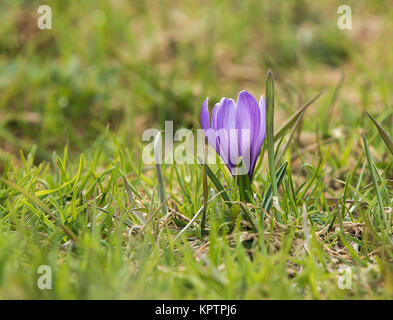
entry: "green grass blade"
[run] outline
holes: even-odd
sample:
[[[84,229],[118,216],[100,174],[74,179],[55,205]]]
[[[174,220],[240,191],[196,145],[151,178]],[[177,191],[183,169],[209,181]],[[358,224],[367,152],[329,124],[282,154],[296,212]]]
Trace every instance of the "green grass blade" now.
[[[204,206],[202,206],[195,214],[193,217],[181,231],[176,236],[174,241],[175,241],[180,238],[181,235],[195,222],[197,218],[201,213],[203,210]],[[207,204],[209,203],[215,198],[219,195],[223,195],[221,194],[225,192],[224,188],[223,190],[213,195],[207,202]]]
[[[363,139],[365,152],[366,154],[367,160],[370,170],[372,179],[377,196],[378,203],[380,211],[379,214],[378,219],[378,223],[380,224],[381,220],[385,223],[385,227],[387,224],[386,217],[384,213],[384,208],[381,194],[377,180],[376,175],[374,164],[372,160],[367,140],[366,136],[363,133]]]
[[[58,219],[51,211],[48,206],[39,199],[22,188],[14,183],[5,179],[1,177],[0,176],[0,180],[7,185],[20,193],[32,202],[39,207],[52,218],[65,233],[75,242],[77,242],[77,236]]]
[[[258,232],[258,227],[257,229],[256,224],[254,220],[251,215],[250,215],[248,211],[244,206],[244,205],[240,203],[240,206],[244,215],[245,219],[249,222],[254,232]]]
[[[206,170],[207,174],[219,192],[220,192],[221,196],[225,202],[230,208],[232,205],[228,196],[228,195],[223,187],[213,172],[206,163]]]
[[[264,209],[269,212],[271,208],[272,204],[273,195],[272,194],[272,186],[271,183],[268,187],[263,200],[262,207]],[[285,161],[278,170],[276,174],[277,184],[278,188],[279,188],[286,173],[287,165],[288,167],[288,163],[289,162]]]
[[[393,141],[392,139],[379,123],[368,113],[366,111],[366,115],[371,119],[375,126],[378,130],[379,133],[386,145],[392,155],[393,155]]]
[[[166,205],[163,205],[165,200],[165,191],[162,172],[161,165],[161,161],[160,156],[162,153],[161,132],[159,132],[156,137],[154,141],[154,149],[155,165],[158,183],[160,200],[162,207],[162,212],[164,215],[168,212],[167,211]]]
[[[201,232],[203,236],[203,234],[205,229],[206,219],[207,206],[208,196],[207,174],[206,169],[206,164],[207,163],[203,164],[202,173],[203,193],[203,213],[201,221]]]
[[[269,172],[271,181],[273,197],[278,197],[278,191],[277,186],[275,165],[274,142],[274,80],[272,71],[269,69],[267,74],[266,85],[266,134],[267,144],[268,158]],[[281,221],[281,218],[278,212],[274,212],[278,221]]]
[[[127,176],[123,176],[123,180],[124,184],[127,194],[131,208],[134,208],[135,206],[135,200],[133,196],[132,191],[130,187],[130,185],[126,177]],[[146,220],[141,212],[140,212],[136,210],[133,212],[143,226],[144,225],[146,224]]]

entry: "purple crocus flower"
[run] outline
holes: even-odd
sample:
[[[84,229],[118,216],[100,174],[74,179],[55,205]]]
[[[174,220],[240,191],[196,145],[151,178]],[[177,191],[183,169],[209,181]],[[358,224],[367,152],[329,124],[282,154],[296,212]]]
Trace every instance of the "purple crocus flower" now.
[[[248,173],[250,180],[252,179],[254,168],[266,134],[266,109],[264,96],[262,94],[259,105],[253,95],[244,90],[239,93],[237,102],[230,98],[223,97],[220,102],[214,106],[210,120],[208,105],[208,98],[206,98],[202,106],[201,113],[201,125],[209,142],[227,165],[233,175],[238,174],[244,174]],[[238,166],[241,158],[246,172],[240,172]]]

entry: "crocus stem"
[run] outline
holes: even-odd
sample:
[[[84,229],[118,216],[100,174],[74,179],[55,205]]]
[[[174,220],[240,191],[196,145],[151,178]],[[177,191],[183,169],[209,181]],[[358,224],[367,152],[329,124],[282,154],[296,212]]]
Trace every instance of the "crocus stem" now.
[[[247,202],[251,202],[250,196],[251,198],[253,193],[252,191],[252,188],[250,179],[248,174],[247,174],[245,175],[244,175],[245,189],[246,196],[248,200]]]
[[[270,177],[272,188],[273,193],[273,197],[278,197],[277,183],[276,178],[275,162],[274,145],[274,80],[272,70],[271,72],[270,68],[267,74],[266,85],[266,123],[267,131],[266,129],[267,142],[268,160]],[[279,222],[282,219],[276,209],[275,211],[276,217]]]
[[[248,174],[244,174],[246,175],[239,175],[237,176],[239,188],[240,200],[243,202],[251,202],[250,195],[252,195],[252,189],[250,181]]]
[[[244,182],[244,180],[242,174],[237,177],[238,181],[237,179],[239,187],[239,189],[240,201],[244,202],[245,200]]]

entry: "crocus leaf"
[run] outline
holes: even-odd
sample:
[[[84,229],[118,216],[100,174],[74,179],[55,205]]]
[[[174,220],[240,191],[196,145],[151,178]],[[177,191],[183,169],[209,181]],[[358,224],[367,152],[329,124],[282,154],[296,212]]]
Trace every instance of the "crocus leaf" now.
[[[393,142],[391,138],[378,122],[368,113],[366,111],[366,114],[372,121],[378,130],[379,133],[386,145],[392,155],[393,155]]]
[[[239,187],[240,200],[243,202],[246,202],[251,203],[252,201],[252,188],[248,174],[244,174],[246,175],[239,175],[237,176]],[[251,198],[250,196],[251,194]]]
[[[237,175],[236,177],[239,188],[240,199],[242,202],[246,202],[251,203],[252,201],[252,192],[253,194],[250,178],[248,173],[247,173],[243,175]]]
[[[268,187],[263,200],[262,207],[264,209],[269,212],[272,205],[273,194],[272,193],[272,188],[271,183]],[[276,173],[277,187],[279,188],[285,175],[288,163],[286,160],[277,171]]]
[[[276,197],[278,196],[278,191],[276,178],[274,146],[274,92],[274,80],[272,71],[269,69],[267,74],[266,83],[266,137],[267,143],[268,159],[269,173],[271,182],[272,190],[272,195]],[[281,218],[278,212],[275,212],[277,220],[281,223]]]

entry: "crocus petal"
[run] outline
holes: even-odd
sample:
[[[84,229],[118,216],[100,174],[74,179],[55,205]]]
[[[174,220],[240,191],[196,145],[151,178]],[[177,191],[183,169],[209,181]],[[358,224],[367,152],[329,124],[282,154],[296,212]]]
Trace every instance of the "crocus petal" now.
[[[211,125],[214,130],[217,130],[217,124],[218,120],[217,119],[217,115],[219,107],[219,103],[216,103],[213,109],[212,114],[211,121]]]
[[[233,99],[227,98],[222,98],[220,102],[215,105],[210,119],[208,107],[208,98],[206,98],[202,106],[201,113],[201,125],[204,130],[206,138],[229,168],[232,174],[243,174],[248,173],[251,180],[259,153],[266,135],[266,114],[265,99],[261,95],[259,105],[252,94],[245,91],[241,91],[236,104]],[[242,168],[248,171],[239,171],[237,167],[240,158],[244,160]]]
[[[208,97],[207,97],[204,102],[202,106],[200,118],[201,118],[201,126],[204,130],[205,136],[210,144],[211,144],[218,154],[220,154],[219,147],[217,144],[217,139],[216,132],[215,130],[211,128],[211,124],[208,107]]]
[[[252,169],[255,165],[256,160],[258,156],[259,151],[257,143],[258,137],[260,130],[261,115],[259,106],[254,96],[246,91],[242,91],[239,95],[237,103],[236,116],[236,126],[239,131],[239,141],[241,148],[240,152],[244,159],[247,165],[249,170],[249,175],[251,179],[252,176]],[[241,136],[241,130],[250,130],[247,135],[245,131]]]
[[[263,95],[261,95],[259,103],[259,106],[261,117],[259,132],[255,142],[255,150],[254,157],[255,157],[252,161],[251,172],[253,172],[255,168],[256,162],[258,157],[266,135],[266,106],[265,99]]]
[[[222,98],[216,110],[216,124],[215,124],[217,135],[217,143],[219,146],[219,153],[222,158],[231,170],[233,169],[239,156],[238,144],[236,135],[234,135],[236,127],[236,105],[233,99]]]
[[[216,126],[217,130],[224,128],[227,129],[236,129],[236,105],[233,99],[223,98],[222,98],[218,106],[217,111],[216,118],[217,124]]]
[[[208,97],[207,97],[204,102],[202,106],[200,117],[201,121],[201,125],[204,130],[206,131],[206,130],[211,128],[209,112],[208,107]]]
[[[266,106],[265,97],[262,95],[261,94],[259,105],[260,112],[261,116],[260,129],[258,136],[260,144],[262,145],[265,138],[266,132]]]

